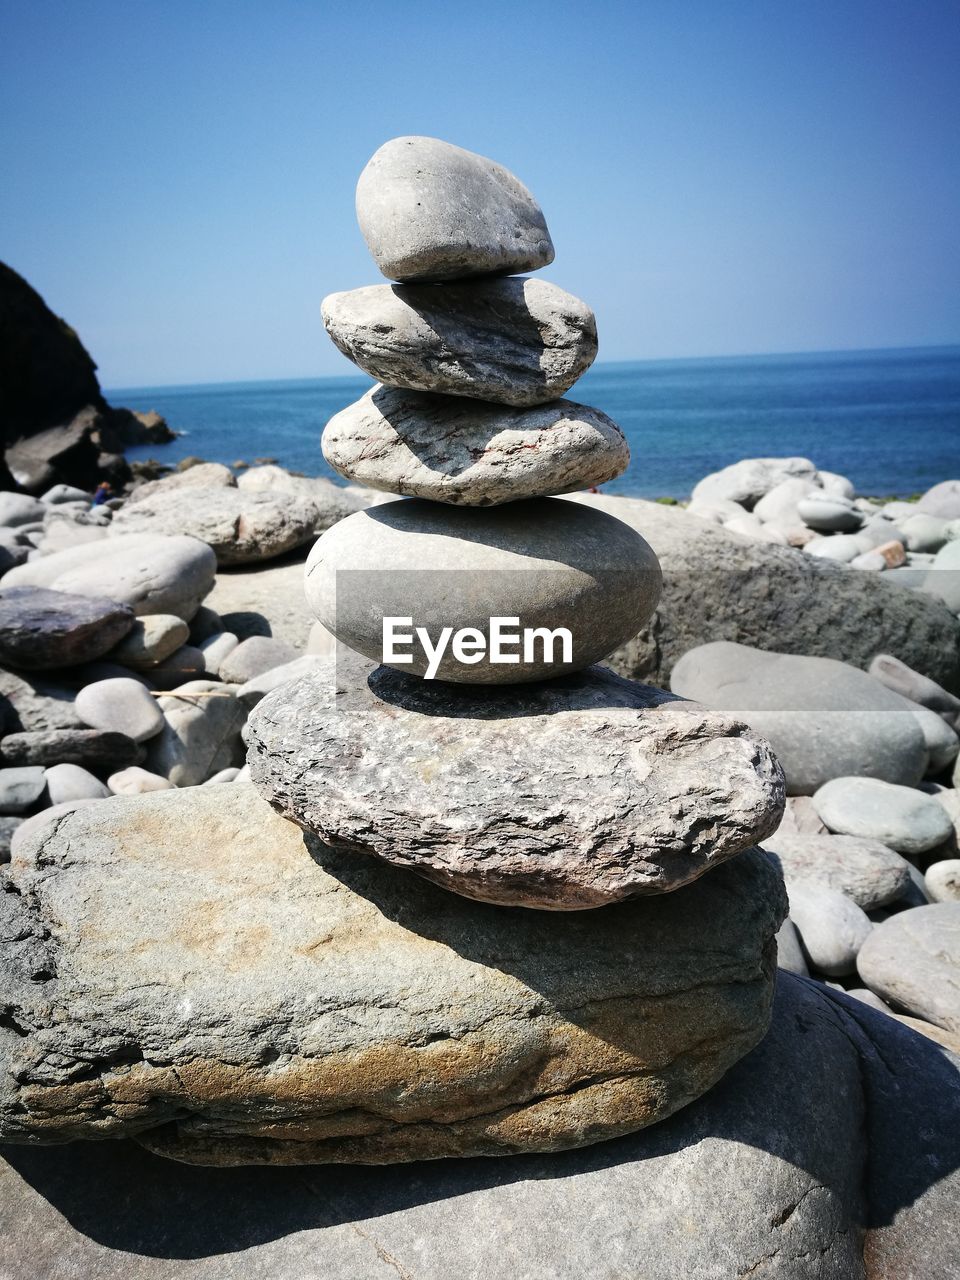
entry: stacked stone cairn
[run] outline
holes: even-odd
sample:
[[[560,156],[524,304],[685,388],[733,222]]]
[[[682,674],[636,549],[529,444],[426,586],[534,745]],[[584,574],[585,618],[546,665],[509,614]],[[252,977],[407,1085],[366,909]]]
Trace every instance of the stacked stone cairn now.
[[[588,503],[555,496],[607,482],[627,466],[628,446],[619,428],[600,411],[562,398],[598,349],[593,314],[585,304],[543,280],[517,275],[550,264],[554,249],[540,208],[518,179],[494,162],[435,139],[405,136],[384,144],[363,171],[356,194],[359,223],[379,269],[394,282],[328,296],[322,310],[330,337],[379,385],[328,422],[323,455],[346,478],[402,497],[348,516],[320,537],[306,565],[306,592],[315,615],[340,641],[337,660],[268,694],[247,724],[252,782],[275,809],[321,841],[317,861],[391,923],[391,952],[360,980],[352,1022],[377,1023],[379,1040],[404,1042],[402,1066],[381,1047],[388,1069],[345,1072],[340,1086],[355,1108],[316,1117],[285,1153],[282,1123],[257,1158],[386,1161],[557,1149],[586,1144],[655,1123],[700,1095],[764,1036],[777,966],[775,935],[786,909],[781,880],[756,844],[778,826],[784,805],[782,772],[765,743],[741,724],[593,665],[642,628],[656,608],[661,579],[655,553],[635,531]],[[491,618],[507,618],[511,631],[568,629],[572,645],[512,645],[513,663],[491,660]],[[384,617],[425,629],[435,657],[413,642],[384,655]],[[339,1021],[313,1050],[320,1057],[351,1044],[350,1026]],[[443,627],[462,640],[436,652]],[[193,1159],[187,1140],[171,1153]]]

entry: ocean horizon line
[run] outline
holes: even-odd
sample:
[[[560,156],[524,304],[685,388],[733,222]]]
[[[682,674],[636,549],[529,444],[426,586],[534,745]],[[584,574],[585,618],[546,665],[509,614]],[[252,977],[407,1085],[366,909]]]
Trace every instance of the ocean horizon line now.
[[[820,359],[831,357],[880,356],[898,353],[910,354],[960,351],[960,341],[954,342],[900,346],[831,348],[796,351],[744,352],[716,355],[649,357],[615,360],[598,360],[581,376],[587,376],[595,370],[641,365],[652,366],[787,360]],[[365,380],[376,381],[357,368],[356,373],[334,374],[313,374],[290,377],[273,377],[162,383],[124,383],[101,388],[109,399],[132,393],[155,392],[169,393],[178,391],[199,392],[205,389],[307,385],[317,383],[354,383]]]

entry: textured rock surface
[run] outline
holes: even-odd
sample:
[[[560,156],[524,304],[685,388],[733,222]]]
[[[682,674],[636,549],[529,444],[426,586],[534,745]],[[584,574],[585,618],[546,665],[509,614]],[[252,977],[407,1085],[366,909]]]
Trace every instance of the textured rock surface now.
[[[690,650],[673,668],[670,685],[674,692],[740,717],[770,741],[782,765],[790,794],[811,794],[832,778],[860,775],[911,785],[920,781],[926,771],[928,759],[922,728],[904,700],[858,669],[833,659],[773,653],[719,640]]]
[[[118,534],[161,534],[184,533],[210,546],[215,554],[219,565],[241,564],[273,558],[312,540],[316,513],[310,505],[293,497],[278,497],[266,492],[247,491],[224,486],[213,488],[189,488],[146,498],[118,512],[110,529]]]
[[[309,477],[293,475],[277,465],[263,465],[250,468],[242,472],[238,479],[238,486],[242,492],[269,492],[278,497],[287,493],[311,506],[314,512],[313,532],[322,532],[341,519],[378,501],[384,500],[383,495],[355,486],[337,484],[324,477],[314,476]]]
[[[340,641],[378,663],[383,655],[383,618],[410,616],[435,642],[442,628],[474,628],[489,637],[491,617],[519,618],[520,628],[568,628],[572,639],[572,662],[563,662],[560,644],[549,662],[540,643],[530,659],[511,664],[491,662],[487,652],[479,662],[466,666],[449,647],[435,671],[438,679],[472,684],[529,681],[584,667],[608,655],[642,626],[654,610],[660,591],[660,569],[648,545],[628,526],[596,512],[582,511],[547,497],[485,510],[466,510],[418,500],[392,502],[355,514],[327,531],[316,543],[306,563],[305,596],[315,615]],[[423,675],[428,666],[423,648],[415,644],[407,671]]]
[[[584,302],[545,280],[513,277],[448,284],[439,289],[429,285],[378,285],[330,295],[323,301],[322,314],[326,331],[339,349],[371,377],[389,386],[444,393],[517,406],[535,405],[561,397],[594,360],[598,348],[594,313]]]
[[[132,738],[121,732],[108,732],[84,727],[79,729],[54,729],[8,734],[0,741],[0,754],[6,764],[51,766],[60,763],[68,763],[96,769],[116,769],[141,761],[142,750]]]
[[[525,410],[421,392],[377,387],[330,419],[322,434],[322,451],[329,465],[346,477],[361,484],[395,493],[465,506],[486,506],[552,494],[565,493],[606,482],[623,472],[629,461],[629,447],[619,427],[602,412],[564,399]]]
[[[390,140],[377,150],[364,169],[357,184],[356,203],[358,222],[369,249],[381,273],[398,281],[443,280],[494,273],[515,274],[549,265],[555,254],[542,211],[530,192],[513,174],[492,160],[432,137],[406,136]]]
[[[878,653],[891,653],[948,689],[960,688],[960,622],[940,603],[889,581],[890,575],[852,573],[789,548],[755,542],[712,525],[681,510],[641,500],[578,494],[561,500],[594,507],[629,523],[654,547],[665,576],[659,608],[643,631],[611,659],[621,673],[665,684],[678,657],[695,646],[716,640],[728,640],[779,652],[830,657],[865,669]]]
[[[960,1193],[960,1095],[956,1060],[893,1020],[816,983],[781,975],[770,1033],[707,1094],[665,1121],[621,1139],[575,1151],[484,1160],[448,1160],[398,1168],[199,1169],[164,1161],[128,1142],[83,1143],[59,1148],[6,1147],[0,1169],[4,1230],[0,1235],[0,1270],[35,1276],[96,1276],[98,1280],[372,1280],[380,1276],[436,1280],[546,1278],[550,1280],[718,1280],[751,1275],[771,1280],[929,1280],[954,1274],[960,1240],[955,1204]]]
[[[865,984],[886,1000],[955,1033],[960,1032],[960,985],[956,979],[960,968],[960,902],[945,902],[914,908],[891,917],[876,927],[858,956],[858,970]]]
[[[840,835],[803,833],[791,834],[781,829],[764,840],[764,848],[776,856],[788,885],[794,881],[812,881],[842,893],[866,911],[882,907],[901,897],[908,891],[911,881],[908,864],[901,856],[878,841]]]
[[[179,535],[167,537],[142,533],[112,537],[45,556],[9,571],[4,578],[4,586],[36,585],[87,596],[105,597],[129,604],[136,614],[172,613],[189,621],[212,586],[216,568],[216,560],[211,548],[195,538]]]
[[[934,848],[948,839],[954,830],[949,813],[935,798],[913,788],[894,785],[870,778],[842,777],[825,784],[814,794],[813,801],[818,814],[831,831],[878,841],[901,853],[918,854]]]
[[[134,615],[129,606],[104,599],[53,591],[39,587],[20,586],[0,589],[0,662],[30,670],[52,669],[95,660],[109,651],[134,625]]]
[[[775,968],[773,937],[786,909],[781,880],[763,856],[750,851],[684,892],[609,909],[599,931],[590,917],[548,917],[465,903],[405,873],[330,850],[274,814],[248,785],[234,785],[226,807],[221,787],[112,799],[63,818],[14,857],[11,892],[0,894],[0,937],[17,937],[0,954],[9,1021],[0,1030],[0,1138],[51,1141],[139,1132],[153,1148],[203,1163],[354,1161],[378,1163],[450,1155],[562,1149],[643,1127],[693,1100],[760,1039],[767,1025]]]
[[[258,703],[247,726],[248,761],[253,781],[277,808],[334,845],[377,855],[467,896],[505,904],[563,910],[598,906],[627,897],[676,889],[774,830],[783,811],[782,777],[766,746],[738,724],[599,668],[557,680],[500,691],[430,684],[380,667],[370,675],[346,662],[328,663],[314,674],[285,685]]]
[[[154,480],[144,482],[136,487],[127,500],[127,505],[133,505],[157,495],[166,496],[185,489],[231,488],[237,486],[237,480],[230,468],[220,463],[199,463],[181,471],[177,471]]]
[[[23,730],[27,732],[83,727],[74,705],[74,691],[35,676],[14,673],[0,668],[0,728],[6,733]]]

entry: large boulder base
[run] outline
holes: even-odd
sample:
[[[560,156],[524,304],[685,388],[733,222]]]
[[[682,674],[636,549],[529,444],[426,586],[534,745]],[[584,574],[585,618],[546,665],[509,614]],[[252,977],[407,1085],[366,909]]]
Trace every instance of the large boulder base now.
[[[18,847],[0,898],[0,991],[0,1140],[30,1143],[134,1135],[157,1151],[198,1163],[383,1163],[449,1156],[560,1150],[598,1141],[659,1121],[703,1093],[760,1040],[768,1024],[776,964],[774,935],[787,909],[782,880],[764,855],[750,850],[684,892],[609,908],[599,930],[593,916],[551,916],[468,903],[405,872],[326,847],[274,813],[249,785],[188,790],[96,801],[49,824]]]
[[[369,674],[344,659],[278,688],[259,703],[247,725],[248,761],[253,781],[279,810],[337,847],[373,854],[469,897],[507,905],[563,910],[597,907],[640,894],[659,894],[678,888],[773,832],[784,810],[782,775],[766,744],[738,723],[600,668],[538,684],[476,690],[417,680],[381,667]]]
[[[751,1276],[774,1280],[931,1280],[955,1275],[960,1242],[956,1205],[960,1192],[960,1094],[957,1059],[892,1019],[817,983],[781,974],[770,1033],[707,1094],[655,1126],[610,1142],[564,1153],[426,1162],[418,1166],[243,1169],[192,1168],[159,1158],[130,1142],[86,1142],[59,1148],[6,1147],[0,1165],[0,1271],[37,1276],[95,1276],[100,1280],[305,1280],[355,1280],[395,1276],[429,1280],[461,1280],[465,1273],[497,1279],[604,1280],[714,1280]]]
[[[621,673],[665,686],[675,662],[691,648],[715,640],[728,640],[778,652],[831,657],[865,669],[878,653],[889,653],[949,690],[960,690],[960,622],[943,603],[885,580],[888,575],[851,571],[787,547],[758,542],[713,525],[682,510],[642,500],[580,494],[563,500],[587,503],[632,525],[653,546],[665,578],[659,606],[646,628],[611,657],[611,664]]]

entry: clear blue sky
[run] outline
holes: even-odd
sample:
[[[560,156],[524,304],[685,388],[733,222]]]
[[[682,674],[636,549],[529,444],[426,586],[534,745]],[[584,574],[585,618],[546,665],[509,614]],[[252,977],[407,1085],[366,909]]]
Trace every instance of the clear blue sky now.
[[[391,135],[429,133],[494,157],[515,171],[542,201],[558,254],[546,277],[587,299],[598,313],[602,359],[946,343],[960,341],[960,0],[637,0],[633,3],[346,1],[263,0],[0,0],[0,256],[28,278],[85,339],[107,387],[348,373],[349,367],[323,335],[318,304],[325,293],[379,280],[354,221],[353,185],[368,156]]]

